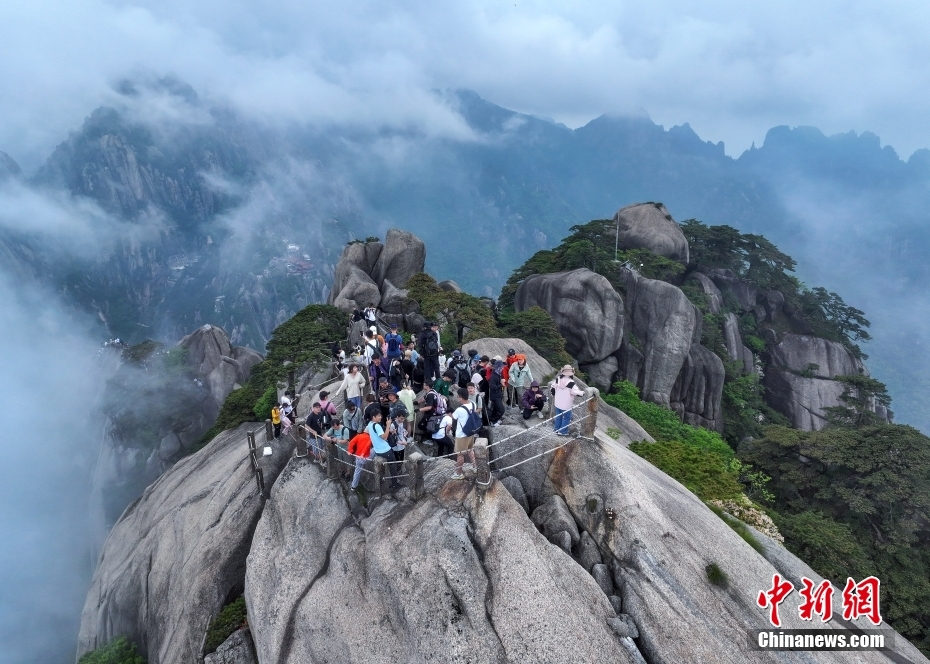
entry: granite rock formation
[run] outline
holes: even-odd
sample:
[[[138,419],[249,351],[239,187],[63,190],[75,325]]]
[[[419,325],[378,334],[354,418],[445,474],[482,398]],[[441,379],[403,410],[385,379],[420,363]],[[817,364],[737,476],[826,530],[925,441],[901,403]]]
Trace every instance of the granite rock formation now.
[[[607,279],[585,268],[570,271],[532,276],[525,279],[515,294],[515,309],[522,312],[537,305],[549,313],[559,331],[566,340],[566,350],[580,363],[585,364],[599,362],[615,352],[620,346],[624,332],[624,301]]]
[[[689,261],[689,248],[687,240],[680,228],[662,203],[642,203],[628,206],[618,210],[613,219],[618,225],[618,246],[622,249],[647,249],[654,253],[680,262],[686,265]]]

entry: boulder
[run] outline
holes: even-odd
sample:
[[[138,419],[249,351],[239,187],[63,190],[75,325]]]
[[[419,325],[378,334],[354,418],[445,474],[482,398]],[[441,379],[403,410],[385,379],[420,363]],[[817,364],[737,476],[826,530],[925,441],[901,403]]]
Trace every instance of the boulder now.
[[[231,358],[232,349],[227,335],[222,328],[210,324],[206,324],[184,337],[177,343],[177,347],[186,349],[187,353],[186,362],[202,376],[208,376],[222,361],[222,357]]]
[[[644,278],[632,271],[623,271],[627,294],[628,328],[620,356],[622,369],[626,378],[637,385],[640,389],[644,400],[666,406],[670,406],[670,395],[683,365],[691,350],[695,327],[698,323],[694,307],[680,289],[666,282]]]
[[[204,658],[204,664],[258,664],[254,650],[254,645],[248,627],[236,631],[231,635],[212,653]]]
[[[501,482],[514,499],[524,510],[528,515],[530,511],[529,505],[526,494],[518,478],[511,476],[501,478]]]
[[[624,331],[624,301],[606,278],[585,268],[572,271],[530,276],[519,286],[515,296],[515,307],[517,311],[523,311],[538,305],[549,313],[559,331],[566,340],[566,349],[580,364],[589,364],[601,361],[621,347]]]
[[[656,254],[664,256],[687,265],[689,261],[689,248],[688,243],[681,229],[662,203],[642,203],[628,206],[619,210],[613,218],[618,227],[618,246],[622,249],[647,249]]]
[[[161,664],[187,664],[200,660],[205,631],[233,590],[242,587],[252,533],[262,511],[262,503],[247,453],[246,432],[258,426],[251,422],[221,434],[200,451],[178,462],[154,482],[136,502],[129,506],[112,529],[103,548],[83,610],[78,643],[78,657],[123,634],[139,646],[141,654],[149,661]],[[271,486],[293,449],[281,439],[273,444],[274,454],[260,459],[267,487]]]
[[[742,311],[751,311],[757,306],[758,294],[756,287],[740,279],[732,270],[720,268],[715,268],[704,271],[719,289],[725,299],[736,303]]]
[[[446,484],[441,470],[427,473],[426,484],[438,492],[415,502],[380,501],[359,523],[353,520],[341,491],[316,465],[293,462],[275,487],[256,532],[245,581],[250,623],[259,661],[289,663],[317,661],[383,663],[434,661],[518,662],[561,662],[569,652],[573,660],[597,663],[634,662],[607,622],[615,613],[592,579],[561,550],[542,538],[504,487],[497,481],[480,497],[463,483]]]
[[[378,287],[365,272],[356,266],[350,265],[346,270],[344,284],[333,300],[332,304],[344,311],[350,312],[356,307],[362,308],[372,305],[377,305],[381,299],[381,294]]]
[[[724,424],[721,405],[725,373],[724,365],[717,355],[699,344],[693,344],[684,363],[670,395],[670,403],[685,423],[717,431],[722,433]]]
[[[379,307],[382,311],[388,314],[401,314],[419,312],[419,305],[414,301],[408,301],[408,291],[404,289],[400,289],[394,286],[390,280],[384,279],[381,289],[381,297]]]
[[[580,537],[577,525],[561,496],[554,495],[534,510],[531,515],[531,520],[548,539],[552,540],[563,531],[569,532],[573,545],[579,541]]]
[[[463,292],[462,288],[455,281],[451,280],[443,280],[445,281],[438,282],[437,286],[441,289],[446,291],[459,293]]]
[[[738,361],[742,364],[743,372],[747,374],[755,371],[755,359],[751,350],[742,343],[738,320],[734,313],[726,313],[722,328],[723,338],[727,353],[731,360]]]
[[[384,281],[388,280],[399,288],[403,288],[411,276],[424,271],[426,253],[423,241],[411,233],[391,227],[387,232],[384,247],[370,272],[371,278],[378,286],[383,288]]]
[[[251,370],[256,365],[264,359],[262,355],[251,348],[239,346],[232,347],[231,357],[239,363],[240,371],[238,382],[243,384],[249,379]]]
[[[707,275],[699,272],[693,272],[685,282],[694,282],[701,290],[705,295],[707,299],[710,314],[719,314],[723,305],[723,297],[721,291]]]
[[[600,553],[595,542],[587,532],[582,532],[580,537],[578,549],[578,562],[584,569],[590,573],[594,565],[601,564],[602,560]]]
[[[613,579],[610,571],[606,565],[602,564],[594,564],[589,572],[607,597],[614,595],[614,588]]]
[[[616,357],[612,355],[597,363],[580,365],[579,368],[588,375],[590,383],[594,386],[605,391],[609,390],[615,381],[619,367],[619,363]]]

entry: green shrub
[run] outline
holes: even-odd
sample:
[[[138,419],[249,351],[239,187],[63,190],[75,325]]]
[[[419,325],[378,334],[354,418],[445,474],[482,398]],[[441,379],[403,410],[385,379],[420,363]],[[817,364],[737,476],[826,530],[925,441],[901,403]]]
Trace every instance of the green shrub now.
[[[726,586],[728,582],[728,577],[716,563],[709,563],[705,569],[708,580],[714,585],[722,587]]]
[[[116,639],[104,646],[100,648],[85,654],[78,660],[78,664],[145,664],[145,660],[142,656],[138,654],[136,646],[124,636]]]
[[[257,421],[263,421],[271,417],[271,410],[278,399],[277,394],[277,387],[274,385],[268,387],[259,399],[255,403],[253,409],[253,413]]]
[[[208,628],[204,648],[204,655],[212,653],[234,632],[247,625],[247,612],[244,597],[240,597],[224,607],[216,619],[212,621]]]
[[[704,500],[735,498],[741,495],[742,489],[735,476],[729,470],[726,463],[716,455],[679,441],[659,441],[655,443],[641,442],[630,443],[629,449],[649,461],[667,474],[680,482],[687,488]]]
[[[434,278],[424,272],[411,276],[406,285],[409,300],[414,301],[419,305],[421,314],[428,320],[437,320],[440,324],[442,337],[452,342],[453,347],[472,340],[487,337],[497,337],[499,334],[492,309],[481,299],[466,293],[451,292],[440,289]]]
[[[551,316],[543,309],[536,305],[525,311],[510,315],[510,321],[504,328],[503,332],[508,336],[522,339],[527,343],[551,364],[555,367],[560,367],[566,364],[571,364],[572,359],[565,350],[565,340],[558,330]]]
[[[733,451],[721,437],[715,432],[681,423],[675,412],[658,405],[641,401],[638,388],[627,380],[614,384],[615,393],[602,396],[607,403],[620,409],[639,423],[656,441],[680,441],[690,446],[716,456],[726,465],[734,456]]]

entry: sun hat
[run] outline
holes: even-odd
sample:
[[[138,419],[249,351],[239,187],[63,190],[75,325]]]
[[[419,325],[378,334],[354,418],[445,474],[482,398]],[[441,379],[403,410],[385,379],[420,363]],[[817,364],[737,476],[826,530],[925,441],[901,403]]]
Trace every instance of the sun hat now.
[[[561,374],[566,375],[574,375],[574,371],[572,366],[570,365],[564,365],[560,372]]]

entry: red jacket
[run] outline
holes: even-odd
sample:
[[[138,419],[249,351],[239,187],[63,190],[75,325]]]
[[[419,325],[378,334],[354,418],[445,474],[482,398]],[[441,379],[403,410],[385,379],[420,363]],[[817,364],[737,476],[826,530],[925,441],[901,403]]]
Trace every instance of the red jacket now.
[[[347,450],[349,454],[367,459],[370,456],[372,445],[370,437],[368,433],[362,432],[353,437],[348,444]]]

